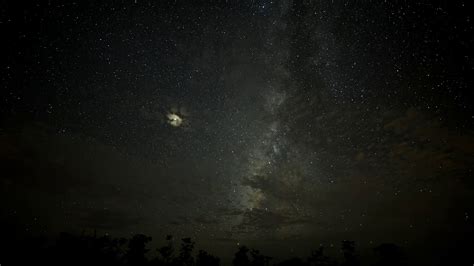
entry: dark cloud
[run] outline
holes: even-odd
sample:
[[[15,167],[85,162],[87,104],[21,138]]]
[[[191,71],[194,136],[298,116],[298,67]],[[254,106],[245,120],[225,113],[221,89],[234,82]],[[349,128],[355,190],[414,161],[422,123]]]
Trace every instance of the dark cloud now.
[[[470,166],[473,163],[472,154],[474,154],[474,140],[472,132],[460,132],[447,127],[447,122],[435,117],[426,117],[421,113],[411,109],[402,116],[386,124],[384,129],[393,131],[399,142],[393,143],[389,150],[391,162],[394,164],[394,168],[399,170],[397,173],[402,176],[413,176],[412,180],[427,181],[435,181],[441,179],[463,179],[468,184],[473,184],[465,177],[469,176]]]
[[[107,230],[120,231],[132,231],[137,228],[136,226],[142,223],[144,217],[136,216],[132,216],[129,212],[125,212],[119,209],[114,210],[104,209],[98,210],[91,209],[93,210],[83,210],[78,213],[78,223],[82,228],[87,229],[95,229],[107,231]]]
[[[253,209],[247,211],[243,213],[243,220],[236,228],[241,231],[251,233],[257,231],[261,232],[264,231],[272,231],[288,226],[304,224],[315,224],[315,222],[309,218],[302,217],[293,215],[291,213],[283,214],[278,212],[270,211],[267,209]]]

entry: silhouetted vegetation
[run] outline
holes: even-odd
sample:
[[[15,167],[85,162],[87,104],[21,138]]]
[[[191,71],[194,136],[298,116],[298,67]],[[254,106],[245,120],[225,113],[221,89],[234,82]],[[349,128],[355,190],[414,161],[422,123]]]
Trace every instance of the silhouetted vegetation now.
[[[375,250],[374,251],[378,256],[378,261],[376,265],[379,266],[391,266],[402,265],[402,252],[401,248],[391,243],[384,243],[373,249]]]
[[[236,266],[243,266],[250,265],[250,261],[247,254],[249,250],[246,246],[241,246],[235,254],[235,256],[233,260],[233,265]]]
[[[308,259],[308,265],[313,266],[330,266],[337,265],[336,261],[333,260],[324,254],[324,247],[319,247],[319,248],[313,251],[312,252]]]
[[[343,241],[342,242],[342,250],[344,258],[344,261],[342,262],[342,266],[358,266],[359,264],[358,258],[357,257],[355,253],[355,242],[353,241],[349,241],[345,240]]]
[[[99,265],[106,266],[110,265],[135,266],[217,266],[221,264],[220,259],[204,250],[195,251],[195,242],[190,238],[181,238],[176,248],[171,234],[165,237],[165,245],[155,250],[147,248],[152,240],[149,236],[138,234],[129,239],[121,238],[112,238],[108,236],[88,236],[84,235],[78,236],[62,232],[54,243],[48,243],[45,238],[30,238],[17,241],[2,238],[0,258],[2,265]],[[245,246],[239,246],[231,262],[233,266],[266,266],[270,265],[283,266],[355,266],[361,264],[356,249],[355,241],[342,241],[340,251],[341,257],[339,261],[326,255],[322,246],[312,251],[306,259],[295,257],[281,261],[273,261],[271,257],[264,255],[258,250],[249,248]],[[386,266],[407,265],[402,248],[394,244],[384,243],[373,249],[375,258],[374,266]],[[445,256],[441,265],[448,265],[452,262],[465,261],[465,258]]]

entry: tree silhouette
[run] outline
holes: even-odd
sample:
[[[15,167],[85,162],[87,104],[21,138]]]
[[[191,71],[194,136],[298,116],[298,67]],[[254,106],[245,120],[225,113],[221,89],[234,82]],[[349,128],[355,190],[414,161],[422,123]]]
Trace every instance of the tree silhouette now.
[[[161,257],[161,260],[157,258],[154,260],[159,262],[154,264],[164,265],[169,265],[172,263],[173,259],[174,248],[173,245],[172,241],[172,237],[171,235],[167,235],[166,237],[167,245],[157,249],[157,250]]]
[[[344,240],[343,242],[342,240],[342,250],[344,258],[344,260],[342,264],[344,266],[358,266],[359,264],[358,258],[357,257],[355,253],[355,242],[353,241]]]
[[[190,266],[194,265],[194,259],[192,255],[192,252],[194,248],[194,244],[196,244],[190,239],[192,238],[183,238],[182,240],[180,252],[176,262],[180,265],[186,266]]]
[[[394,244],[390,243],[384,243],[374,248],[374,252],[378,255],[378,261],[376,265],[392,266],[401,265],[402,256],[402,252],[401,248]]]
[[[255,266],[268,266],[271,259],[271,257],[266,256],[262,254],[257,250],[256,249],[252,249],[250,252],[252,259],[250,265]]]
[[[306,265],[304,261],[300,258],[294,257],[283,261],[276,265],[281,266],[301,266]]]
[[[134,236],[133,236],[131,240],[129,241],[128,250],[125,256],[128,264],[131,265],[135,265],[137,266],[142,265],[146,265],[148,261],[145,255],[149,251],[146,247],[147,243],[152,240],[152,238],[144,235],[142,234],[138,234]]]
[[[220,263],[220,259],[210,254],[203,250],[199,250],[196,260],[196,266],[218,266]]]
[[[312,251],[311,254],[308,259],[308,265],[313,266],[332,266],[337,264],[337,263],[327,256],[324,255],[324,247],[320,247],[317,249]]]
[[[248,266],[250,265],[250,261],[247,254],[249,250],[246,246],[241,246],[235,254],[233,261],[233,265],[236,266]]]

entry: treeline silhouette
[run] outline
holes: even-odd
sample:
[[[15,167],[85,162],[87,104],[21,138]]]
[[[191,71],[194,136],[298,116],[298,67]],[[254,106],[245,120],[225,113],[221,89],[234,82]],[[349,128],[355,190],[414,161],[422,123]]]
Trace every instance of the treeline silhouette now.
[[[114,265],[153,266],[216,266],[221,265],[221,259],[203,250],[195,250],[195,242],[190,238],[182,238],[176,246],[172,236],[166,236],[166,244],[153,251],[147,248],[152,238],[142,234],[138,234],[129,239],[123,238],[113,238],[107,235],[98,237],[94,235],[75,235],[67,233],[61,233],[58,239],[52,244],[40,237],[23,239],[14,241],[3,238],[0,250],[0,265],[95,265],[110,266]],[[313,250],[307,258],[294,257],[283,261],[273,261],[271,257],[264,255],[260,251],[243,246],[239,246],[232,260],[232,266],[267,266],[271,265],[284,266],[360,266],[359,257],[356,252],[355,241],[342,241],[341,246],[342,257],[337,260],[326,255],[323,247]],[[373,249],[378,260],[371,265],[380,266],[406,265],[402,249],[394,244],[386,243],[380,245]]]

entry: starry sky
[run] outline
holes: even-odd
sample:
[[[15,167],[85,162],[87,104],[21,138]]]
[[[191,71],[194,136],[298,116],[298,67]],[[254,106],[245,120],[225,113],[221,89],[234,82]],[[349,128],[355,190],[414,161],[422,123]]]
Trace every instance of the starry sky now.
[[[167,234],[194,237],[200,246],[224,257],[232,255],[238,245],[250,245],[274,257],[308,253],[309,249],[322,243],[330,247],[338,245],[342,239],[356,240],[358,246],[370,248],[382,242],[393,242],[408,248],[422,246],[428,250],[455,244],[473,233],[474,166],[473,101],[473,25],[467,2],[429,1],[275,1],[265,0],[237,1],[87,1],[75,2],[50,0],[18,4],[11,0],[0,3],[0,26],[3,35],[0,89],[0,202],[2,221],[19,234],[55,234],[61,231],[94,231],[121,236],[144,232],[159,240]]]

